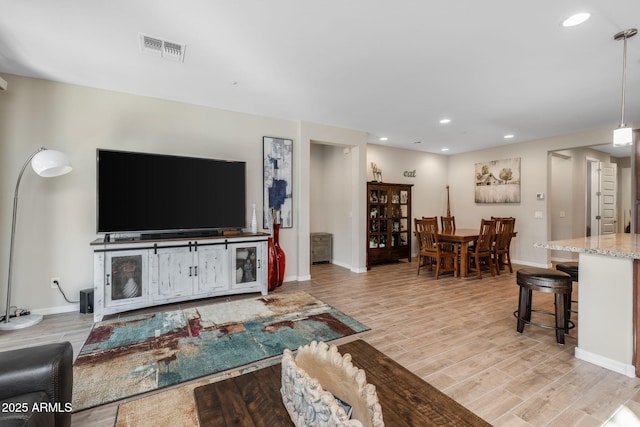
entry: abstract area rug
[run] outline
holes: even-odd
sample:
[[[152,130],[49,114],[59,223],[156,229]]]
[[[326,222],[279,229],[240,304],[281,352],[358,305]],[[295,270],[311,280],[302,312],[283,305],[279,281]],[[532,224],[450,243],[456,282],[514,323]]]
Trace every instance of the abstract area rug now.
[[[74,365],[73,409],[77,411],[253,363],[281,354],[285,348],[294,349],[311,341],[328,341],[368,330],[366,326],[303,291],[217,302],[202,306],[155,313],[150,313],[109,320],[95,324]]]
[[[119,404],[116,418],[115,427],[156,427],[161,426],[184,427],[198,427],[199,425],[194,395],[194,389],[211,383],[224,380],[273,365],[281,363],[281,358],[273,357],[247,367],[205,377],[176,386],[161,390],[156,393],[149,393],[137,398],[126,400]]]

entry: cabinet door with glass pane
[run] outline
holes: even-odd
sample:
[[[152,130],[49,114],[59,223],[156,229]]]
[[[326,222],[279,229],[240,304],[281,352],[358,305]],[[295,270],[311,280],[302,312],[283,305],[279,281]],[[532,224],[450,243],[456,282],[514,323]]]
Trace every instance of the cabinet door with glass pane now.
[[[132,250],[107,253],[106,258],[104,295],[106,307],[131,304],[148,300],[149,250]]]
[[[254,288],[262,291],[262,287],[266,284],[266,264],[264,258],[266,251],[264,242],[245,243],[236,243],[229,245],[232,269],[231,274],[231,289],[237,289]]]
[[[398,260],[405,258],[410,261],[411,253],[411,185],[407,184],[390,184],[369,182],[367,188],[367,265]]]

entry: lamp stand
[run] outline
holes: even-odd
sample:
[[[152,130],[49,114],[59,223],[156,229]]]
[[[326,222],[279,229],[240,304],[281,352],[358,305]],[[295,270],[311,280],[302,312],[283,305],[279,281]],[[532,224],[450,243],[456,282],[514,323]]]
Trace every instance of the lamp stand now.
[[[26,168],[35,155],[46,149],[42,147],[29,157],[23,166],[18,177],[16,184],[14,196],[12,224],[11,233],[7,289],[6,310],[5,319],[0,325],[0,330],[12,330],[24,328],[37,324],[43,319],[43,315],[28,315],[11,318],[10,315],[11,301],[12,279],[13,259],[15,236],[19,187],[21,179]]]

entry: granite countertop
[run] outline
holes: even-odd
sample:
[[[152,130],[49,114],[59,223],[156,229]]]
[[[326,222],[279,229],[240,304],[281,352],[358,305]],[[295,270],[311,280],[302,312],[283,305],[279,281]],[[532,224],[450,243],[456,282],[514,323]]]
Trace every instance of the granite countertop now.
[[[640,234],[617,233],[619,234],[613,234],[552,241],[544,243],[534,243],[533,247],[555,250],[602,255],[621,258],[625,258],[640,259]]]

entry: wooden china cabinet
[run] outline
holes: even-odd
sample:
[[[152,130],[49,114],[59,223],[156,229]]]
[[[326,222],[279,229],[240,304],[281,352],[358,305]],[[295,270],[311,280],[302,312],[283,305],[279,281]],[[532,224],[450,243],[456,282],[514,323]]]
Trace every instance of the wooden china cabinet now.
[[[374,264],[395,261],[402,259],[411,260],[411,184],[392,184],[372,181],[367,183],[367,268]]]

